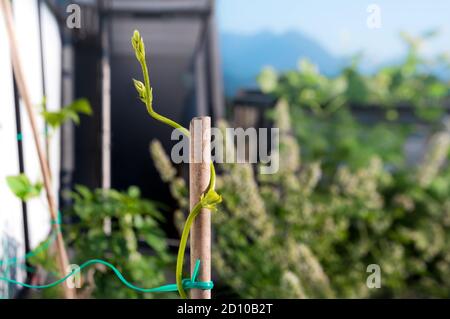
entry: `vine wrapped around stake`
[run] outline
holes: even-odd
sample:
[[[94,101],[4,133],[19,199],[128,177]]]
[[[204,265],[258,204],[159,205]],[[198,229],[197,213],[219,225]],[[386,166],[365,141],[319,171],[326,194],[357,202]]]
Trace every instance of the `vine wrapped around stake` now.
[[[179,294],[184,300],[188,297],[183,287],[182,280],[182,273],[185,250],[191,227],[195,219],[203,208],[209,209],[213,212],[216,211],[216,205],[222,201],[222,197],[215,191],[215,182],[216,178],[215,169],[212,161],[210,165],[211,172],[211,176],[208,189],[199,199],[199,201],[194,207],[187,217],[182,233],[177,259],[176,272],[176,282]],[[140,81],[133,79],[134,85],[139,95],[140,100],[144,103],[150,116],[159,121],[181,131],[185,136],[190,138],[190,132],[178,123],[155,112],[153,108],[153,96],[150,84],[148,68],[146,62],[145,46],[142,38],[139,32],[135,30],[131,40],[135,53],[137,59],[141,66],[144,80],[144,84]]]

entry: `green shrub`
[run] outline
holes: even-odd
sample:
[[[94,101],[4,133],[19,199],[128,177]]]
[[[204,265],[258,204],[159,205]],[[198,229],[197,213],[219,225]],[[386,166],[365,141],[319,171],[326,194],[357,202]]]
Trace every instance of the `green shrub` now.
[[[131,187],[125,192],[99,189],[92,191],[83,186],[76,186],[76,191],[72,195],[74,202],[72,207],[64,213],[73,221],[62,226],[64,236],[71,249],[73,256],[70,262],[80,265],[90,259],[103,259],[116,266],[128,281],[142,288],[149,288],[159,286],[168,282],[165,273],[169,266],[173,266],[173,258],[169,253],[164,232],[160,229],[160,224],[164,219],[155,203],[141,198],[139,188]],[[162,298],[176,295],[170,294],[147,294],[139,293],[124,286],[108,267],[98,265],[82,272],[82,288],[76,290],[79,298],[148,298],[155,297]],[[53,272],[58,274],[54,259],[48,257],[52,250],[42,250],[42,252],[30,259],[31,263],[39,266],[41,276],[45,271],[51,278]],[[48,297],[54,297],[61,293],[61,286],[42,291]]]
[[[420,37],[414,37],[406,33],[402,33],[401,37],[407,48],[406,58],[398,64],[385,66],[370,74],[362,74],[359,70],[361,55],[354,56],[352,63],[335,77],[327,77],[321,74],[315,65],[306,60],[300,61],[298,70],[289,71],[279,74],[271,67],[265,68],[257,78],[263,92],[283,97],[293,106],[308,110],[317,116],[323,116],[330,115],[349,104],[370,107],[377,107],[385,111],[386,119],[391,120],[398,118],[397,107],[411,107],[420,119],[431,122],[439,119],[444,113],[443,104],[448,103],[450,95],[448,76],[450,68],[450,60],[448,55],[443,54],[433,58],[425,58],[422,54],[423,45],[435,36],[437,32],[428,32]],[[444,80],[436,75],[436,70],[447,73],[447,80]]]
[[[154,203],[140,197],[140,190],[136,187],[130,187],[127,192],[120,192],[113,190],[103,190],[99,189],[92,192],[81,186],[77,186],[76,191],[73,195],[74,203],[70,213],[77,221],[67,227],[67,240],[75,252],[72,262],[83,262],[100,256],[116,266],[130,282],[144,288],[155,287],[167,283],[164,272],[173,261],[169,254],[165,235],[160,227],[163,217]],[[85,290],[92,290],[93,297],[108,298],[138,298],[151,297],[151,294],[141,294],[124,287],[122,283],[113,276],[110,270],[98,266],[85,274]],[[142,252],[141,243],[147,244],[147,252]],[[165,297],[158,293],[157,297]]]
[[[450,128],[440,125],[450,85],[430,73],[430,63],[419,55],[420,40],[404,35],[409,51],[405,61],[395,66],[386,67],[371,75],[363,75],[358,72],[357,61],[333,79],[320,74],[315,66],[305,60],[300,63],[300,69],[279,74],[272,69],[264,69],[259,79],[263,91],[279,98],[280,102],[269,115],[275,121],[274,126],[280,128],[280,170],[273,175],[257,175],[251,164],[221,164],[216,186],[225,199],[218,212],[213,215],[214,233],[213,264],[220,281],[215,292],[249,298],[410,297],[447,297],[450,293],[450,171],[448,164],[450,141]],[[405,157],[404,147],[406,139],[415,129],[414,125],[397,121],[397,109],[405,106],[415,112],[419,119],[428,123],[431,134],[425,155],[413,166]],[[157,142],[152,143],[152,155],[165,182],[169,182],[174,197],[179,200],[181,211],[188,209],[185,197],[187,189],[183,179],[176,177],[168,159]],[[349,104],[385,110],[385,121],[364,124],[356,119]],[[369,289],[366,282],[370,274],[366,268],[371,264],[378,264],[381,270],[381,289]]]
[[[342,163],[331,176],[323,171],[321,162],[302,162],[300,147],[291,131],[287,103],[280,103],[276,109],[276,127],[280,127],[280,169],[277,174],[255,176],[253,168],[250,164],[222,164],[217,183],[218,189],[224,196],[224,203],[213,217],[215,240],[213,248],[213,265],[221,281],[217,289],[226,284],[235,295],[245,298],[360,297],[446,297],[450,292],[450,169],[439,170],[448,155],[450,139],[448,130],[437,134],[431,140],[429,154],[418,167],[390,172],[379,157],[373,156],[366,167],[354,168]],[[382,275],[382,289],[369,289],[366,285],[368,264],[380,264]],[[175,198],[182,200],[187,189],[183,179],[161,172],[170,183]],[[152,154],[159,168],[174,171],[167,166],[169,161],[157,143],[153,141]],[[186,209],[187,202],[180,201],[181,208]]]

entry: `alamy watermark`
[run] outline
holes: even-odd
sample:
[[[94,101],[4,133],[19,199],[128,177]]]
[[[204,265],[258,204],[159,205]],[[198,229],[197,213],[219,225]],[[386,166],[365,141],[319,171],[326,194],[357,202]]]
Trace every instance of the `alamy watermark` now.
[[[377,264],[371,264],[367,266],[366,271],[368,273],[372,273],[367,277],[366,281],[366,285],[369,289],[380,288],[381,288],[381,267]]]
[[[67,275],[72,274],[74,274],[66,279],[66,284],[69,289],[81,288],[82,283],[81,280],[81,269],[79,265],[75,264],[72,264],[67,267],[66,271]]]
[[[69,4],[66,8],[66,13],[70,13],[66,19],[66,26],[70,29],[80,29],[81,27],[81,9],[79,5],[77,4]]]
[[[367,6],[366,12],[370,14],[369,15],[366,20],[366,24],[369,29],[379,29],[382,27],[381,12],[381,7],[377,4],[371,4]]]
[[[259,163],[259,169],[261,174],[274,174],[278,172],[279,166],[279,128],[273,128],[269,129],[265,128],[249,128],[245,129],[241,128],[227,128],[223,131],[218,128],[210,128],[203,133],[211,136],[211,150],[204,148],[200,138],[192,148],[192,158],[194,163],[206,162],[206,158],[211,154],[211,160],[215,163],[250,163],[254,164]],[[171,135],[172,141],[179,141],[172,147],[171,154],[171,160],[176,164],[190,162],[190,144],[189,140],[180,130],[174,129]],[[198,136],[202,131],[202,124],[201,120],[194,120],[193,125],[194,134]],[[212,153],[208,154],[209,150]]]

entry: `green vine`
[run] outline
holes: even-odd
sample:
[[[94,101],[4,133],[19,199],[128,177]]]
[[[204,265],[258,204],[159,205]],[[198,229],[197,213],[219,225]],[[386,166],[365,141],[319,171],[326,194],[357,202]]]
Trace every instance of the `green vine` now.
[[[203,207],[212,211],[216,211],[216,205],[222,201],[222,197],[215,191],[215,169],[212,161],[210,165],[211,171],[211,176],[208,189],[206,193],[202,194],[198,202],[189,214],[183,229],[177,258],[176,271],[176,282],[179,294],[184,300],[188,297],[183,287],[182,280],[182,273],[185,250],[191,226]],[[141,66],[144,80],[144,84],[140,81],[133,79],[134,85],[139,95],[140,100],[144,103],[150,116],[159,121],[181,131],[185,136],[189,138],[190,134],[188,130],[176,122],[155,112],[153,108],[153,98],[152,89],[150,84],[148,68],[146,62],[145,45],[139,31],[135,30],[131,40],[135,53],[137,59]]]

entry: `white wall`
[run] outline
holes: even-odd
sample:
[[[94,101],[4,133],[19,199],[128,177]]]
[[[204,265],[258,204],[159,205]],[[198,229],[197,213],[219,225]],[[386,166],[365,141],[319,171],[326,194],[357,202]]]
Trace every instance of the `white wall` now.
[[[42,5],[41,9],[43,45],[45,81],[46,94],[47,110],[54,111],[60,109],[61,105],[61,63],[62,45],[58,29],[58,25],[56,20],[46,5]],[[60,129],[53,133],[48,154],[50,160],[55,195],[59,191],[60,151]]]
[[[4,18],[0,11],[0,95],[1,99],[0,112],[0,260],[5,260],[5,258],[13,258],[22,256],[24,252],[24,236],[23,231],[22,208],[21,203],[9,190],[5,180],[6,176],[19,174],[19,162],[14,97],[12,68],[10,64],[10,57],[6,31],[4,25]],[[0,296],[4,297],[8,297],[9,293],[6,283],[0,282]],[[19,273],[17,277],[19,280],[23,278],[23,273]],[[5,265],[0,268],[2,275],[5,269]],[[7,271],[5,275],[11,275]]]
[[[49,110],[56,110],[60,108],[61,95],[61,43],[56,21],[45,5],[41,6],[42,28],[43,56],[44,66],[41,62],[41,46],[39,34],[38,5],[36,0],[13,0],[13,8],[19,49],[28,87],[32,102],[36,106],[35,110],[38,117],[38,127],[43,146],[45,134],[44,122],[38,114],[43,100],[43,81],[42,74],[44,70],[47,106]],[[14,251],[19,255],[23,255],[25,249],[24,244],[22,209],[20,201],[15,198],[7,187],[5,177],[11,175],[17,175],[19,171],[18,151],[12,70],[9,53],[8,40],[3,19],[1,17],[0,24],[0,95],[1,99],[0,112],[0,243],[8,240],[9,248],[15,246]],[[50,230],[50,217],[45,198],[45,191],[40,196],[27,202],[29,234],[31,247],[35,247],[46,238]],[[42,181],[37,153],[33,140],[28,117],[22,102],[20,103],[25,174],[33,181]],[[60,146],[60,132],[52,136],[49,155],[55,193],[59,188]],[[0,259],[6,258],[5,247],[0,247]],[[6,297],[2,293],[2,283],[0,283],[0,296]],[[17,279],[23,278],[23,273],[19,273]]]

